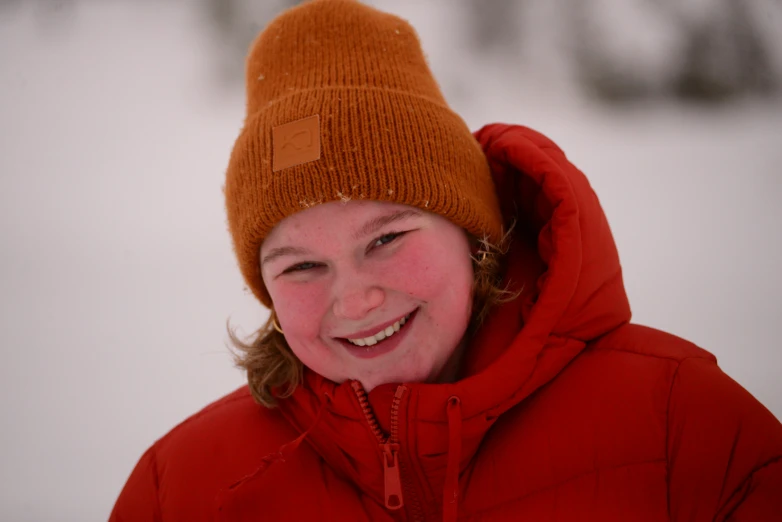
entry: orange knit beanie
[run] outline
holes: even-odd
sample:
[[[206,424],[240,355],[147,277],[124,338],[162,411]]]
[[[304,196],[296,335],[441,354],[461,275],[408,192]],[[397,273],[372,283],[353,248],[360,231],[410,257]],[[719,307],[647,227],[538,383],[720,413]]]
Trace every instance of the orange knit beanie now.
[[[260,276],[260,246],[271,229],[285,217],[309,207],[331,201],[365,200],[388,201],[412,206],[441,215],[476,236],[498,241],[502,233],[502,219],[485,155],[461,118],[449,109],[429,69],[413,28],[405,21],[352,0],[315,0],[288,10],[271,22],[253,43],[248,54],[246,74],[247,103],[244,127],[235,144],[226,175],[225,192],[228,222],[240,268],[249,287],[265,306],[273,305]]]

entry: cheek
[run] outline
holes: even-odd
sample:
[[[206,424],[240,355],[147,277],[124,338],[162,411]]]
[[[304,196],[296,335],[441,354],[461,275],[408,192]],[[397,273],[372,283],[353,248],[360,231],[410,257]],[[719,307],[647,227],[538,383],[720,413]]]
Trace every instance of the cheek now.
[[[425,301],[430,301],[445,297],[454,300],[454,306],[469,300],[474,277],[469,252],[465,247],[463,253],[460,245],[442,244],[426,240],[426,236],[409,244],[397,257],[396,255],[390,267],[384,267],[384,277],[389,281],[389,285]]]
[[[321,282],[309,282],[302,284],[282,281],[273,285],[269,290],[277,316],[287,336],[295,336],[312,337],[318,335],[322,319],[326,313],[328,305],[326,284]]]
[[[314,282],[310,281],[305,284],[282,283],[269,290],[277,314],[287,342],[293,352],[302,363],[316,372],[338,382],[344,378],[335,366],[335,361],[327,348],[325,351],[320,336],[323,319],[327,315],[328,306],[326,284],[322,282]]]

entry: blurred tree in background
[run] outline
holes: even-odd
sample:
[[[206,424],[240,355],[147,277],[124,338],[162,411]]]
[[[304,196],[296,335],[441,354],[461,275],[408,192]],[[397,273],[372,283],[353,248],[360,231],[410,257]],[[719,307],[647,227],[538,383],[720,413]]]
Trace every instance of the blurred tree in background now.
[[[471,31],[473,44],[484,53],[498,52],[503,53],[518,46],[520,32],[516,21],[524,14],[522,10],[525,2],[516,0],[493,0],[489,9],[487,2],[479,0],[470,0],[465,3],[468,10],[468,18],[472,23]]]
[[[655,98],[672,98],[686,101],[721,102],[748,95],[779,95],[781,86],[782,38],[778,36],[782,15],[782,1],[771,0],[543,0],[553,5],[557,15],[546,20],[524,20],[541,11],[530,8],[537,0],[450,0],[448,8],[464,10],[464,28],[455,28],[459,34],[468,34],[478,58],[491,54],[502,56],[508,67],[521,67],[514,61],[525,46],[536,46],[534,39],[527,37],[524,27],[541,24],[567,42],[562,56],[551,58],[563,60],[585,92],[609,104]],[[234,42],[221,72],[229,78],[241,78],[243,57],[251,40],[272,17],[302,0],[210,0],[206,3],[219,38]]]
[[[456,10],[461,26],[444,28],[441,35],[452,44],[468,45],[469,60],[487,60],[527,77],[545,75],[535,64],[557,63],[567,76],[543,81],[574,83],[577,89],[598,100],[612,104],[657,99],[672,99],[688,102],[724,102],[747,96],[778,96],[782,91],[782,0],[406,0],[431,8]],[[199,9],[216,52],[216,76],[232,85],[243,80],[245,54],[252,40],[274,16],[304,0],[200,0],[191,4]],[[22,5],[34,4],[44,26],[52,26],[52,20],[65,20],[64,13],[92,0],[0,0],[0,15]],[[386,10],[406,5],[404,1],[363,0]],[[531,66],[525,57],[536,57]]]
[[[696,99],[718,99],[745,94],[769,94],[779,89],[780,79],[772,70],[771,43],[760,27],[759,19],[764,13],[759,7],[760,3],[734,0],[720,0],[716,9],[712,10],[701,20],[690,22],[678,11],[674,2],[665,2],[673,22],[681,26],[685,37],[684,59],[671,87],[672,94],[682,97]]]
[[[781,2],[770,0],[706,0],[697,2],[676,0],[625,0],[621,7],[615,2],[592,0],[569,3],[568,20],[573,41],[572,49],[577,72],[586,89],[599,98],[608,101],[628,101],[652,97],[670,97],[690,101],[723,101],[746,95],[769,95],[778,93],[780,88],[779,60],[781,52],[777,26],[763,24],[764,19],[775,18],[780,21]],[[611,17],[612,7],[624,11],[624,27]]]

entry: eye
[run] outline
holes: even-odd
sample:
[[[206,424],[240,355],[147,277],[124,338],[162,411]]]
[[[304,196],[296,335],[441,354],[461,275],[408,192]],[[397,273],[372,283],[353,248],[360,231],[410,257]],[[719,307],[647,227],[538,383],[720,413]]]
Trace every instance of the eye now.
[[[297,272],[301,272],[309,270],[316,268],[320,266],[316,263],[312,262],[303,262],[292,266],[286,269],[282,272],[284,274]]]
[[[399,237],[405,234],[405,232],[390,232],[392,233],[385,234],[376,239],[372,245],[373,249],[374,248],[380,247],[388,244],[392,242]]]

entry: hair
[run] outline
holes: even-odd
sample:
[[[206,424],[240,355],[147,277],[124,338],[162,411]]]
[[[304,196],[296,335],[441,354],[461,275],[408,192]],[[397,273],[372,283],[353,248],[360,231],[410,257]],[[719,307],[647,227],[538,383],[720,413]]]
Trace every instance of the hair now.
[[[267,320],[246,342],[239,339],[229,322],[227,326],[228,334],[235,351],[232,352],[236,366],[246,371],[250,391],[257,402],[269,408],[275,407],[278,399],[284,399],[293,394],[303,377],[303,365],[290,348],[283,334],[275,326],[277,319],[273,308]],[[507,252],[510,236],[513,226],[502,237],[499,244],[493,244],[485,237],[481,239],[470,237],[471,242],[477,249],[477,253],[472,256],[474,276],[472,291],[472,313],[465,335],[471,337],[479,328],[494,306],[515,299],[520,293],[501,286],[501,269],[504,256]]]

